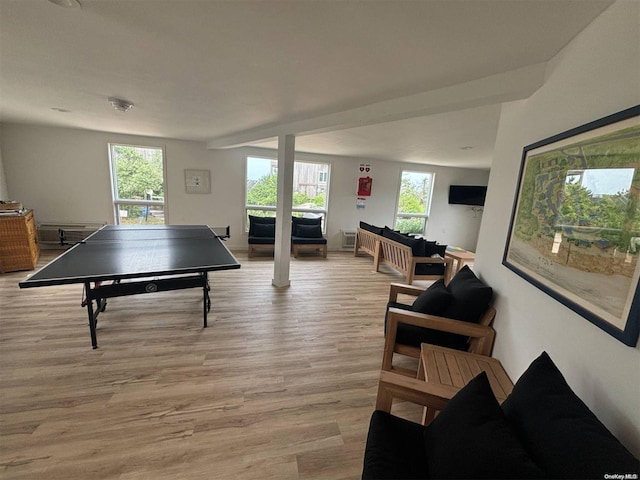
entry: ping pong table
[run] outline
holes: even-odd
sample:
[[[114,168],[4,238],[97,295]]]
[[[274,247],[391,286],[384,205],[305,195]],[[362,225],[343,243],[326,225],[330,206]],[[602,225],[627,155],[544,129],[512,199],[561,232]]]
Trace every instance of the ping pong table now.
[[[23,288],[83,283],[86,297],[82,302],[87,309],[92,347],[98,348],[96,329],[98,315],[105,310],[107,298],[190,288],[202,288],[204,327],[207,328],[207,313],[210,309],[208,272],[240,268],[240,264],[223,242],[222,236],[217,235],[211,227],[204,225],[118,226],[107,225],[67,250],[55,259],[18,284]]]

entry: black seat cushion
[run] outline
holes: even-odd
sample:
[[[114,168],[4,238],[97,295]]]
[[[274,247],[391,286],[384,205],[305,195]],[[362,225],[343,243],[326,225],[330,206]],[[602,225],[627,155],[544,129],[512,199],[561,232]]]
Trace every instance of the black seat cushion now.
[[[544,474],[532,460],[509,425],[491,389],[486,373],[481,372],[452,398],[446,406],[424,431],[424,446],[428,461],[428,473],[431,478],[446,479],[510,479],[543,478]]]
[[[275,244],[275,237],[248,237],[248,242],[249,244],[262,245],[271,245]]]
[[[418,263],[415,268],[414,275],[444,275],[445,271],[445,264],[443,263],[428,264]],[[446,251],[447,245],[440,245],[433,241],[424,240],[424,257],[430,257],[437,255],[443,259]]]
[[[292,244],[311,245],[322,245],[327,244],[327,239],[323,237],[315,238],[309,238],[293,236],[292,235],[291,240]]]
[[[547,353],[543,352],[528,368],[517,381],[511,394],[501,406],[506,417],[514,428],[521,441],[534,460],[547,474],[551,478],[601,479],[612,474],[639,473],[640,466],[638,461],[613,435],[597,418],[577,395],[572,390]]]
[[[362,479],[422,479],[427,477],[427,463],[423,437],[425,427],[382,411],[375,411],[371,417],[365,450]]]
[[[449,318],[475,323],[479,321],[482,315],[488,308],[492,298],[493,293],[492,288],[488,286],[478,279],[469,267],[466,264],[454,277],[450,282],[447,287],[453,298],[453,300],[441,316]]]

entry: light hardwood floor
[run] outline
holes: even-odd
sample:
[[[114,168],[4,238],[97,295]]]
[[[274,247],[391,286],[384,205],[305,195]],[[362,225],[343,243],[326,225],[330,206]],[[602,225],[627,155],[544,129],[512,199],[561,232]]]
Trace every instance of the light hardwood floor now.
[[[354,479],[360,476],[369,418],[373,410],[382,355],[384,314],[390,282],[402,281],[402,277],[391,270],[373,273],[371,256],[354,258],[352,253],[330,252],[328,259],[310,255],[291,260],[291,287],[278,290],[272,286],[273,268],[272,258],[235,253],[243,268],[210,274],[212,303],[208,329],[202,329],[201,291],[196,289],[111,299],[98,322],[98,350],[91,349],[85,309],[81,308],[81,285],[20,289],[16,284],[30,272],[0,274],[0,477],[4,479],[154,479]],[[39,266],[53,258],[53,252],[44,250]]]

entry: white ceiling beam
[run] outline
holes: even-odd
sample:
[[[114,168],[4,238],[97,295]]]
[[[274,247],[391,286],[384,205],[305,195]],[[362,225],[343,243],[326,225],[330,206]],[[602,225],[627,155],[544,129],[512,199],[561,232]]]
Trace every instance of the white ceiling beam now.
[[[258,142],[285,135],[293,134],[300,136],[346,129],[350,128],[442,113],[527,98],[544,84],[547,63],[541,63],[467,82],[412,95],[379,102],[348,110],[273,126],[261,127],[211,139],[207,144],[208,149],[231,148]]]

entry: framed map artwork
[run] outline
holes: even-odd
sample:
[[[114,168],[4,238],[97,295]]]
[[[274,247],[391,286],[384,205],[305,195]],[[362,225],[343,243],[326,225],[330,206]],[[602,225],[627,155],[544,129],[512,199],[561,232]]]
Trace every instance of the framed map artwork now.
[[[636,106],[524,147],[521,168],[503,260],[503,265],[627,345],[636,346],[640,327],[640,302],[638,289],[640,245],[640,106]]]

